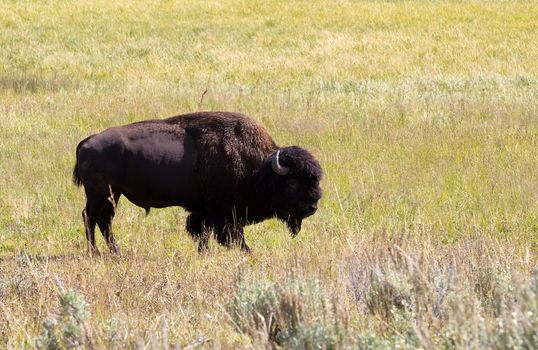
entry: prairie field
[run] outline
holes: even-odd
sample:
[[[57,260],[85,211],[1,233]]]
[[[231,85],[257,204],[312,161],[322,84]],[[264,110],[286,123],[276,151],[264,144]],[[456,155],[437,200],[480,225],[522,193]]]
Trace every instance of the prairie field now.
[[[62,1],[3,0],[0,4],[0,348],[80,349],[236,349],[461,349],[538,349],[538,1],[278,1],[237,0],[207,1]],[[90,257],[86,252],[83,221],[84,191],[71,181],[76,145],[85,137],[109,127],[146,119],[162,118],[200,110],[224,110],[244,113],[264,124],[279,145],[298,145],[312,151],[324,169],[323,195],[318,212],[304,221],[302,231],[293,240],[283,224],[273,219],[244,229],[251,254],[221,247],[212,239],[208,254],[200,254],[185,229],[186,212],[181,208],[153,209],[150,214],[121,198],[113,227],[122,256]],[[106,252],[102,236],[97,232],[99,249]]]

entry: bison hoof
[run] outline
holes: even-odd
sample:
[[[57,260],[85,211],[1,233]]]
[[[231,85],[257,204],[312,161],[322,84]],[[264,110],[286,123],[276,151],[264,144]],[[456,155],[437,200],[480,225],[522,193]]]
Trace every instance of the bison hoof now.
[[[113,246],[115,247],[110,248],[110,253],[115,256],[120,257],[121,255],[120,251],[117,246]]]
[[[121,255],[120,250],[118,249],[114,250],[111,250],[110,253],[112,256],[120,257]]]

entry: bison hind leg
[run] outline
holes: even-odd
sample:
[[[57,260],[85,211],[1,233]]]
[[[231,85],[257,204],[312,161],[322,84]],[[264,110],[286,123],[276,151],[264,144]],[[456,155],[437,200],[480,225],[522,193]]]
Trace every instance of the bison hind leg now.
[[[114,217],[116,208],[119,198],[121,194],[117,193],[114,193],[113,197],[111,196],[107,198],[106,202],[103,203],[102,209],[97,219],[97,223],[100,229],[108,247],[110,252],[114,254],[119,254],[119,249],[116,244],[113,234],[112,229],[112,221]]]
[[[83,211],[83,216],[89,253],[92,255],[99,255],[95,239],[95,227],[98,225],[111,252],[118,253],[118,249],[114,240],[111,229],[112,220],[114,216],[116,205],[120,195],[119,193],[113,193],[111,189],[109,194],[104,193],[98,194],[94,191],[88,191],[87,189],[86,194],[87,200],[85,209]]]
[[[87,243],[88,251],[89,255],[100,255],[99,251],[96,245],[95,236],[95,229],[97,221],[97,215],[100,210],[100,208],[96,202],[88,199],[86,205],[82,213],[84,224],[85,234]]]

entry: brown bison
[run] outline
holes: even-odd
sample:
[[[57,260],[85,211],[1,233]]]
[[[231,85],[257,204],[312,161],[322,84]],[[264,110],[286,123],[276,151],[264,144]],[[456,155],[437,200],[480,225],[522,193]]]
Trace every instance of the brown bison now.
[[[76,162],[73,173],[75,184],[84,186],[87,201],[83,213],[87,241],[90,252],[98,253],[95,242],[95,226],[98,225],[111,252],[119,253],[111,228],[116,206],[121,195],[148,211],[153,207],[181,206],[189,212],[185,228],[195,239],[199,239],[199,251],[207,250],[209,232],[213,231],[217,242],[227,246],[237,243],[243,251],[250,251],[244,239],[243,226],[275,217],[285,222],[294,236],[300,231],[302,220],[315,212],[321,196],[320,182],[322,171],[318,162],[308,151],[296,146],[279,148],[264,127],[246,115],[224,112],[200,112],[177,116],[161,120],[150,120],[112,128],[88,137],[79,143],[76,150]]]

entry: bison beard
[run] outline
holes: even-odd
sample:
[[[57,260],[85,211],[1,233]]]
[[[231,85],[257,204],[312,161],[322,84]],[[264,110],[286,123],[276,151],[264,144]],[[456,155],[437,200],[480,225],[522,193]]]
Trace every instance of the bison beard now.
[[[212,231],[217,241],[225,246],[238,245],[243,251],[250,251],[244,239],[243,227],[273,217],[285,221],[293,236],[300,232],[302,220],[316,211],[321,192],[319,185],[322,174],[321,166],[308,151],[296,146],[279,148],[264,128],[249,117],[240,114],[223,112],[200,112],[159,120],[150,120],[112,128],[88,137],[79,143],[76,152],[77,161],[73,173],[75,184],[84,186],[87,201],[83,213],[87,241],[90,252],[98,253],[95,242],[95,225],[99,227],[111,252],[119,252],[112,233],[112,222],[119,199],[123,195],[135,204],[145,209],[180,206],[190,212],[186,224],[186,229],[199,243],[199,251],[207,250],[209,236]]]

